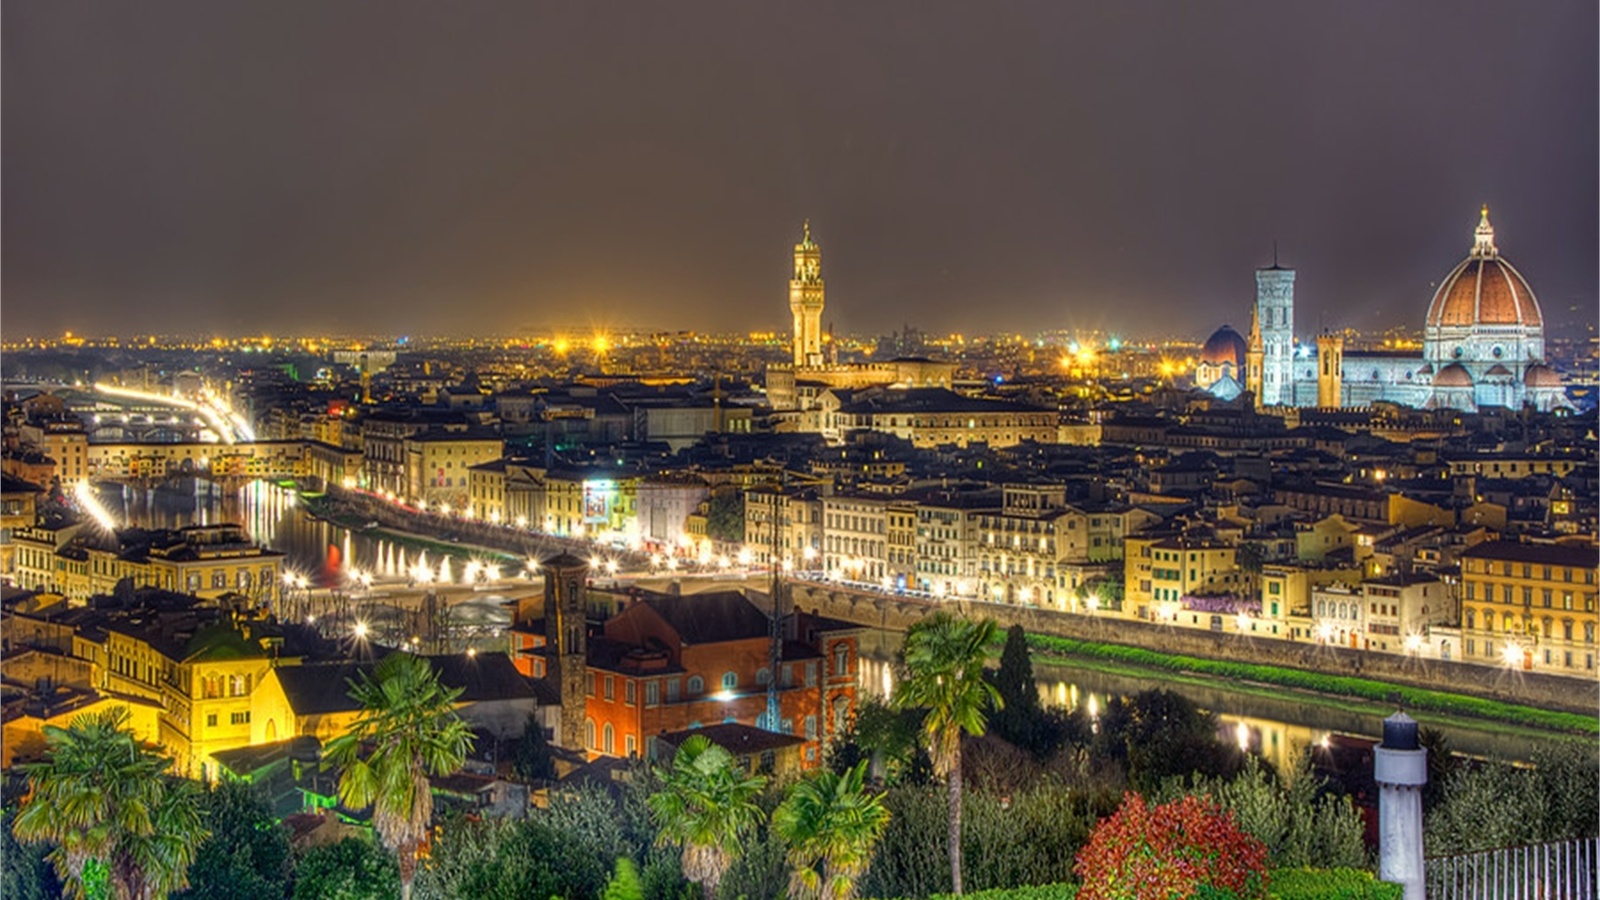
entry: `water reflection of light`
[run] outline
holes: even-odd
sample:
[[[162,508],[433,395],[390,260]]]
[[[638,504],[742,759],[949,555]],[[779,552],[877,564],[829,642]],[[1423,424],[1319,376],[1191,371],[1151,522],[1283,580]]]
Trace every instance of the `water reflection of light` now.
[[[1250,730],[1244,722],[1241,721],[1236,724],[1235,731],[1236,740],[1241,751],[1248,752],[1250,748]]]

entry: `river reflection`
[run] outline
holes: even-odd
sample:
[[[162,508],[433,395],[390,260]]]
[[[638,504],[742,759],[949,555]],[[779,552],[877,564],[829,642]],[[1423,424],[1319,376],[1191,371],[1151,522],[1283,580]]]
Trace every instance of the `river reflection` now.
[[[1045,706],[1084,711],[1093,720],[1114,696],[1126,696],[1157,687],[1167,687],[1217,715],[1220,736],[1267,759],[1282,771],[1306,748],[1325,747],[1334,734],[1377,740],[1381,737],[1381,718],[1374,714],[1346,711],[1306,702],[1292,693],[1272,697],[1232,690],[1224,683],[1197,685],[1162,681],[1065,666],[1036,664],[1033,671]],[[894,660],[903,638],[899,633],[871,630],[862,636],[860,683],[866,694],[883,699],[892,692],[895,679]],[[1514,736],[1453,725],[1439,725],[1456,751],[1470,756],[1527,761],[1542,739]],[[1427,713],[1416,713],[1427,727]]]

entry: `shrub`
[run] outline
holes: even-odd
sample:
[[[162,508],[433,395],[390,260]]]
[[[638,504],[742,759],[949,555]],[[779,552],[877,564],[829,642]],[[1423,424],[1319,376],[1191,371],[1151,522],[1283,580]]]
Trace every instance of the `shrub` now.
[[[1224,809],[1233,813],[1240,828],[1256,837],[1267,847],[1270,865],[1280,868],[1313,866],[1340,867],[1362,866],[1367,860],[1363,821],[1348,797],[1322,793],[1323,781],[1312,770],[1308,753],[1298,756],[1294,770],[1278,778],[1267,764],[1251,756],[1243,772],[1232,780],[1196,777],[1185,782],[1174,779],[1164,785],[1163,800],[1188,794],[1209,795]]]
[[[1078,854],[1074,870],[1082,880],[1078,900],[1144,900],[1148,898],[1188,898],[1203,886],[1228,890],[1243,900],[1265,900],[1267,848],[1257,839],[1240,829],[1232,816],[1207,797],[1188,796],[1160,806],[1149,807],[1140,795],[1129,793],[1117,811],[1094,828],[1087,845]]]
[[[1270,896],[1273,900],[1401,900],[1404,891],[1400,885],[1379,881],[1370,872],[1350,868],[1316,869],[1277,869],[1272,872]]]

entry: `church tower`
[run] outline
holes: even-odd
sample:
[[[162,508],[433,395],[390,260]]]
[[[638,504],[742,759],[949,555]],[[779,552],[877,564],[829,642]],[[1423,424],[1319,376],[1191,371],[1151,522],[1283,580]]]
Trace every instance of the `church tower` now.
[[[1342,407],[1342,361],[1343,339],[1341,335],[1323,334],[1316,337],[1318,360],[1317,393],[1317,407],[1327,409],[1335,409]]]
[[[573,555],[564,553],[544,562],[541,567],[544,573],[544,620],[549,682],[559,691],[561,707],[559,745],[580,752],[587,750],[585,730],[587,695],[587,644],[586,587],[589,566],[587,562]]]
[[[1256,314],[1260,331],[1263,352],[1261,406],[1294,405],[1292,369],[1294,345],[1293,315],[1295,270],[1280,267],[1275,260],[1273,266],[1256,270],[1257,293]]]
[[[821,366],[823,362],[821,318],[824,305],[824,282],[820,273],[821,252],[819,246],[812,241],[808,219],[803,225],[803,240],[794,247],[794,273],[790,283],[790,306],[794,317],[793,346],[794,364],[796,368]]]
[[[1263,342],[1257,309],[1252,308],[1251,325],[1247,340],[1245,382],[1245,388],[1252,395],[1254,407],[1259,410],[1262,405]]]

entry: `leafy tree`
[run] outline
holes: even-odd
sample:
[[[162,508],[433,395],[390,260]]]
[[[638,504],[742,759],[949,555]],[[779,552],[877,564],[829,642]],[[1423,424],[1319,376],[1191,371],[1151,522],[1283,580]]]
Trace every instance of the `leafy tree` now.
[[[794,784],[788,796],[772,815],[773,828],[789,845],[787,857],[790,868],[789,900],[851,900],[890,817],[880,798],[864,789],[866,764],[864,760],[842,775],[824,770]]]
[[[708,501],[707,520],[707,535],[714,540],[724,542],[740,542],[744,541],[745,517],[742,499],[733,492],[712,495]]]
[[[56,900],[62,896],[61,884],[47,858],[50,848],[43,843],[27,845],[18,842],[11,831],[16,809],[7,807],[0,822],[0,896],[12,900]]]
[[[247,783],[224,782],[215,786],[202,797],[201,811],[212,834],[199,847],[189,872],[190,888],[178,895],[187,900],[281,900],[288,889],[289,838],[267,805]]]
[[[524,732],[515,747],[513,758],[513,768],[517,776],[526,782],[554,779],[555,775],[554,761],[544,728],[535,715],[529,714]]]
[[[1261,573],[1266,557],[1266,549],[1263,544],[1250,541],[1246,541],[1239,544],[1236,554],[1236,562],[1240,569],[1248,574],[1257,575]]]
[[[671,766],[660,773],[662,788],[648,798],[659,828],[658,843],[681,847],[683,875],[700,886],[708,900],[716,897],[720,881],[741,851],[741,840],[757,826],[762,813],[754,801],[767,782],[763,776],[750,776],[737,766],[729,752],[698,733],[685,740],[676,752]]]
[[[443,688],[429,662],[419,657],[395,652],[381,661],[371,676],[364,674],[351,684],[351,695],[363,710],[346,734],[329,743],[327,759],[343,767],[339,783],[339,798],[352,809],[373,806],[373,825],[386,846],[397,854],[402,897],[409,899],[416,868],[417,852],[432,821],[432,797],[429,775],[444,775],[459,770],[473,744],[473,734],[452,708],[461,690]]]
[[[1237,826],[1234,817],[1208,798],[1186,796],[1166,804],[1149,807],[1139,794],[1128,794],[1119,810],[1096,826],[1086,846],[1078,854],[1074,869],[1082,880],[1078,900],[1136,900],[1140,898],[1204,896],[1202,889],[1219,889],[1244,900],[1266,900],[1267,847]]]
[[[102,877],[117,900],[154,900],[187,885],[187,870],[207,833],[200,820],[197,785],[167,775],[170,759],[144,750],[126,728],[127,710],[117,708],[95,715],[78,716],[67,729],[45,725],[46,759],[23,767],[29,779],[30,793],[12,826],[17,839],[26,842],[48,841],[56,845],[49,857],[72,896],[89,897],[89,882]]]
[[[397,896],[398,871],[394,858],[369,841],[357,838],[347,838],[336,843],[312,848],[303,853],[294,864],[295,879],[292,900],[394,900]]]
[[[1232,776],[1243,766],[1243,754],[1236,748],[1225,744],[1218,738],[1215,717],[1201,712],[1191,700],[1168,689],[1142,691],[1130,698],[1113,698],[1107,705],[1093,749],[1097,755],[1120,761],[1126,766],[1130,783],[1141,790],[1154,791],[1168,778],[1196,773],[1209,776]]]
[[[997,629],[993,620],[967,621],[939,611],[912,626],[908,631],[903,652],[907,673],[894,697],[898,706],[926,708],[923,729],[936,770],[947,778],[949,813],[948,846],[953,892],[962,893],[961,864],[961,808],[962,796],[961,741],[963,734],[978,735],[985,733],[986,711],[1003,703],[993,685],[983,676],[987,646],[992,643]]]
[[[920,709],[900,708],[872,699],[859,701],[845,732],[829,745],[827,761],[829,768],[837,774],[843,774],[864,759],[869,761],[868,775],[871,780],[892,782],[907,780],[917,783],[927,783],[931,774],[931,761],[919,739],[923,715]]]

